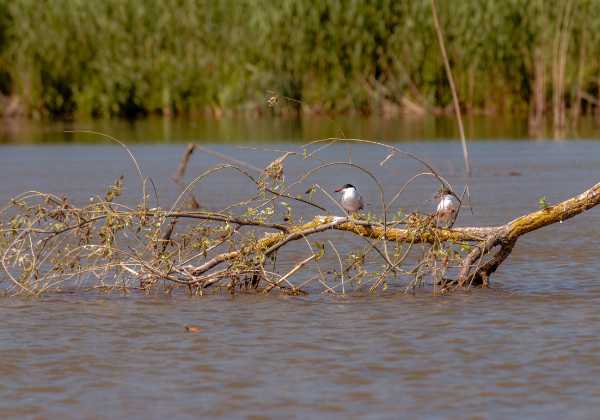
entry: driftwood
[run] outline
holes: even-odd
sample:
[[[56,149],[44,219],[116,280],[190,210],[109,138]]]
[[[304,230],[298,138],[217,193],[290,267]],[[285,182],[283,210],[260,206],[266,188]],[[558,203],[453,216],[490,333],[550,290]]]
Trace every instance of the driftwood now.
[[[510,254],[518,238],[530,232],[552,224],[562,222],[600,204],[600,182],[581,194],[557,204],[519,217],[501,226],[489,227],[459,227],[451,229],[443,229],[432,226],[425,229],[396,228],[392,227],[385,228],[381,225],[357,221],[347,217],[317,216],[310,222],[297,226],[291,226],[284,229],[280,226],[266,225],[264,226],[285,230],[279,233],[266,235],[254,245],[252,249],[243,249],[221,254],[193,269],[193,275],[200,275],[221,264],[252,252],[261,252],[267,256],[291,241],[302,239],[314,234],[332,229],[351,233],[372,239],[411,243],[426,243],[433,244],[437,242],[464,243],[477,243],[472,251],[464,257],[459,276],[454,282],[460,286],[475,284],[486,285],[489,277]],[[482,258],[496,247],[500,247],[490,260],[483,263]],[[237,222],[245,224],[242,220]]]
[[[390,209],[409,183],[421,176],[428,176],[446,189],[451,186],[433,167],[422,159],[385,144],[361,140],[344,140],[385,149],[381,167],[400,154],[425,165],[426,171],[410,178],[390,200],[386,201],[380,183],[368,169],[351,162],[327,162],[317,156],[319,151],[341,139],[329,139],[312,143],[313,149],[303,146],[299,151],[285,152],[261,170],[227,164],[209,168],[184,187],[181,183],[194,148],[188,146],[174,180],[182,186],[182,193],[170,209],[148,208],[146,195],[135,209],[116,202],[123,187],[122,178],[110,186],[104,197],[97,196],[89,205],[77,207],[66,198],[38,192],[28,192],[14,198],[0,213],[0,262],[5,274],[0,277],[6,293],[38,294],[74,286],[97,289],[137,289],[149,291],[161,286],[168,291],[181,287],[194,295],[225,288],[231,292],[242,289],[263,292],[305,293],[310,292],[342,293],[353,290],[375,291],[399,285],[409,292],[428,283],[436,294],[474,286],[488,286],[490,277],[506,259],[521,236],[548,225],[567,220],[600,203],[600,183],[570,199],[517,218],[501,226],[438,228],[433,215],[412,213],[390,217]],[[299,187],[320,170],[333,165],[368,173],[380,190],[380,214],[366,218],[360,215],[345,216],[317,215],[304,222],[293,215],[295,205],[320,211],[327,206],[313,195],[319,193],[330,201],[334,199],[317,184],[312,184],[304,197],[292,193],[292,188]],[[223,171],[233,171],[256,186],[255,194],[220,211],[179,207],[191,196],[194,186]],[[295,158],[307,162],[317,159],[318,165],[290,183],[285,181],[285,161]],[[348,240],[336,245],[328,231],[363,239],[365,246],[348,249]],[[287,208],[284,214],[275,210],[275,201]],[[281,254],[281,250],[288,247],[294,251],[290,253]],[[144,179],[137,161],[140,178]]]

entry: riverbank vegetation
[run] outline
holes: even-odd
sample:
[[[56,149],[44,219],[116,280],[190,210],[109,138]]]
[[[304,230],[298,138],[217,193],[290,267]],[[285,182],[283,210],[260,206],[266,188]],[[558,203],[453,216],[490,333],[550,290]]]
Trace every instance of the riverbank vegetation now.
[[[452,99],[438,47],[429,1],[376,1],[240,0],[96,1],[51,0],[42,6],[36,0],[0,0],[0,91],[3,96],[3,114],[42,117],[139,117],[150,113],[219,116],[233,112],[282,113],[446,114],[452,112]],[[558,128],[586,113],[600,116],[600,0],[506,0],[491,2],[466,0],[458,2],[438,1],[438,11],[463,110],[467,113],[527,115],[534,126],[547,120]]]

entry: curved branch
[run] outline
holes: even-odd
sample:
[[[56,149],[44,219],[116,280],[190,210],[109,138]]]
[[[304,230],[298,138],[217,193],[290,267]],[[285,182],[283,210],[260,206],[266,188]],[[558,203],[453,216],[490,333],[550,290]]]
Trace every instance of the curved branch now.
[[[600,182],[593,187],[577,196],[541,210],[524,215],[502,226],[490,227],[463,227],[448,229],[438,228],[432,225],[423,229],[397,228],[389,227],[379,224],[357,221],[347,217],[317,216],[311,221],[302,225],[289,227],[288,232],[269,233],[252,246],[218,255],[193,270],[193,275],[200,275],[221,264],[251,253],[256,253],[268,256],[289,242],[317,233],[332,229],[348,232],[368,238],[396,242],[419,243],[434,243],[447,242],[454,243],[475,242],[479,245],[464,258],[458,282],[459,286],[466,286],[474,277],[483,278],[495,271],[511,252],[516,241],[520,236],[548,225],[566,220],[595,206],[600,204]],[[492,260],[485,263],[481,261],[484,255],[497,245],[503,246]],[[475,273],[470,272],[475,268]]]

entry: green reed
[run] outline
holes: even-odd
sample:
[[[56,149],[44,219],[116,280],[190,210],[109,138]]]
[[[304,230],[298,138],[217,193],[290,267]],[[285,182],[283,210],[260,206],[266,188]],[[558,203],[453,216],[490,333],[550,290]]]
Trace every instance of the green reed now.
[[[266,99],[274,93],[303,101],[303,112],[336,112],[393,113],[406,109],[416,112],[442,113],[450,110],[451,98],[435,36],[429,0],[312,1],[308,0],[92,0],[0,0],[0,93],[19,97],[23,112],[36,116],[140,116],[148,113],[215,114],[237,111],[265,111]],[[437,0],[440,17],[463,108],[468,112],[510,112],[530,114],[533,122],[548,117],[560,126],[566,118],[595,110],[599,96],[600,70],[600,0],[506,0],[491,2]],[[295,111],[299,105],[290,102],[267,112]]]

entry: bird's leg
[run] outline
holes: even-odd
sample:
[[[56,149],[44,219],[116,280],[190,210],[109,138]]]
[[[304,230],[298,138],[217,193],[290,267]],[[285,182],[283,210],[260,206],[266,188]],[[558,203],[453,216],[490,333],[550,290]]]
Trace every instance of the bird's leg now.
[[[443,218],[443,214],[438,211],[435,211],[432,216],[435,222],[435,228],[440,228],[442,223],[443,223],[442,218]]]

